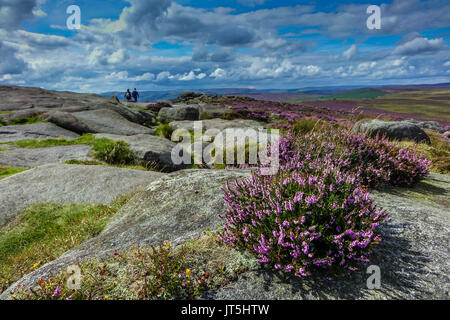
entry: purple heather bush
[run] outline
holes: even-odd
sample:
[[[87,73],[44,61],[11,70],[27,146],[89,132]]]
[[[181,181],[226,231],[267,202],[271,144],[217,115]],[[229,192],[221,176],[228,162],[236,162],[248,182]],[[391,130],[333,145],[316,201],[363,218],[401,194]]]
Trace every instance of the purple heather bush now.
[[[309,275],[316,267],[324,267],[332,271],[338,271],[344,269],[354,270],[356,262],[367,261],[372,246],[380,241],[380,236],[375,234],[374,230],[379,224],[387,219],[388,215],[382,210],[377,210],[370,199],[367,190],[361,186],[354,175],[343,172],[330,161],[318,158],[310,161],[306,160],[299,163],[289,162],[274,176],[264,176],[256,172],[251,179],[243,180],[226,186],[224,190],[228,210],[224,217],[225,223],[221,236],[222,240],[237,248],[246,248],[253,252],[262,264],[300,277]]]
[[[388,218],[388,214],[374,206],[367,188],[387,183],[395,185],[410,186],[424,177],[428,172],[429,160],[413,151],[391,143],[384,137],[369,138],[362,134],[349,133],[343,129],[333,129],[329,128],[321,133],[312,133],[305,135],[296,135],[292,131],[280,139],[280,169],[275,176],[264,176],[258,169],[250,179],[238,181],[224,188],[225,200],[228,206],[227,213],[223,218],[225,223],[221,239],[235,247],[248,249],[256,255],[260,263],[299,277],[310,275],[313,270],[320,267],[336,272],[343,269],[354,270],[358,262],[367,262],[373,245],[377,244],[382,238],[375,234],[376,227]]]
[[[306,160],[312,158],[323,158],[328,159],[343,171],[353,173],[362,185],[373,187],[386,183],[398,186],[411,186],[421,180],[428,174],[431,163],[423,154],[419,154],[409,148],[401,147],[397,144],[390,142],[384,137],[369,138],[364,133],[350,133],[344,129],[326,130],[320,133],[313,133],[303,136],[288,135],[288,139],[296,141],[286,144],[290,150],[290,156],[287,161],[293,161]]]

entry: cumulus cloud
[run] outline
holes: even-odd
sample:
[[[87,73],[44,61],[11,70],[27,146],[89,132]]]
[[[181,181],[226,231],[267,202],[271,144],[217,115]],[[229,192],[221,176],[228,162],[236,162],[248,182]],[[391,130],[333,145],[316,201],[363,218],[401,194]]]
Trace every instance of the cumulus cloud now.
[[[39,5],[44,1],[38,0],[0,0],[0,28],[8,29],[12,29],[20,26],[23,21],[31,19],[37,16],[43,16],[43,11],[39,9]]]
[[[0,75],[4,76],[5,75],[10,75],[19,74],[23,72],[27,67],[26,63],[22,60],[16,57],[17,50],[7,45],[0,41]]]
[[[401,44],[402,45],[397,46],[393,52],[393,54],[400,55],[414,55],[422,53],[429,52],[438,51],[444,47],[444,43],[443,38],[433,39],[424,38],[420,37],[420,38],[416,37],[414,39]]]

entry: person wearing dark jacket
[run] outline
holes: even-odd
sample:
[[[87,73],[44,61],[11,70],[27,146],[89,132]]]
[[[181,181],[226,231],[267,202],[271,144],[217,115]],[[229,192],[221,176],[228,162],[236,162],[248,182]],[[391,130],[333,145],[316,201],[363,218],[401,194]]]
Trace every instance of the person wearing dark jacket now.
[[[128,90],[127,88],[127,91],[125,95],[126,100],[129,102],[132,100],[132,95],[129,88]]]
[[[139,94],[136,88],[135,88],[132,94],[133,98],[134,98],[134,102],[137,102],[139,97]]]

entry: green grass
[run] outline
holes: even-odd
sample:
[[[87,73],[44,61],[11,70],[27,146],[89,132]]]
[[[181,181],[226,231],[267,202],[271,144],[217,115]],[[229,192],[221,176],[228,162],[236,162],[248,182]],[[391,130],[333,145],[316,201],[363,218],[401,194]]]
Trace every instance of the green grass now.
[[[18,173],[28,170],[30,168],[23,168],[7,166],[0,166],[0,180]]]
[[[24,125],[28,124],[41,123],[45,121],[40,121],[38,116],[33,116],[35,117],[22,117],[14,119],[9,120],[9,125]]]
[[[44,203],[31,206],[13,221],[0,229],[0,292],[4,290],[27,273],[31,272],[40,266],[55,259],[68,250],[99,234],[104,228],[111,217],[130,199],[131,195],[119,198],[110,205],[87,205],[65,204]]]

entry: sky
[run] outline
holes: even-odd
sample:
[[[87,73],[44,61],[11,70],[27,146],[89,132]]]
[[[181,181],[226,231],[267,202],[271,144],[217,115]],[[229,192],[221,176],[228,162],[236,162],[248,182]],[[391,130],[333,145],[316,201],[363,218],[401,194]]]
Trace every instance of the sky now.
[[[394,84],[417,84],[450,82],[450,0],[341,1],[319,0],[112,0],[0,0],[0,83],[84,92],[122,91],[135,87],[141,90],[157,90],[215,88],[289,89],[324,86],[364,86]],[[76,4],[80,9],[81,27],[72,31],[66,26],[70,15],[66,8]],[[380,7],[380,29],[368,29],[367,20],[373,21],[367,10],[371,4]]]

